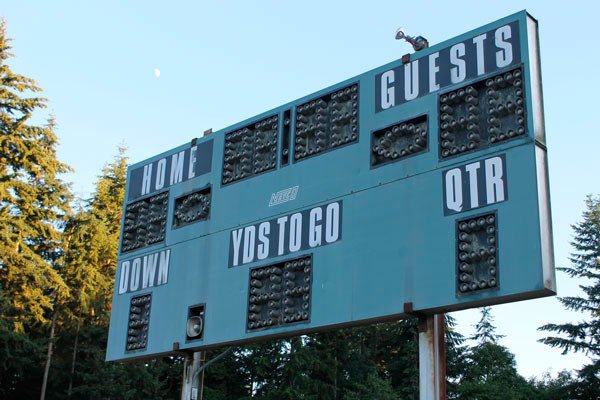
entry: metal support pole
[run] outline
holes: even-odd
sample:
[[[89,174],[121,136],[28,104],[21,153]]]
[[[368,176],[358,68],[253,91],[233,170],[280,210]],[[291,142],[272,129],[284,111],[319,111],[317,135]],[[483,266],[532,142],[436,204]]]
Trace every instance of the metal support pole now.
[[[185,358],[181,396],[181,400],[202,400],[204,380],[204,371],[213,363],[221,359],[234,349],[233,347],[229,347],[221,353],[207,362],[205,361],[206,355],[205,351],[194,352],[192,358],[188,353]]]
[[[182,383],[181,400],[188,400],[197,398],[197,388],[194,387],[194,380],[196,377],[196,373],[199,369],[201,365],[201,352],[194,352],[192,355],[186,354],[184,362],[183,381]]]
[[[203,368],[200,376],[199,389],[199,393],[198,400],[203,400],[204,377],[205,375],[205,368]],[[200,360],[200,365],[204,366],[206,363],[206,351],[202,351],[201,353]],[[212,133],[212,128],[211,131]]]
[[[419,317],[419,400],[446,400],[446,366],[445,343],[445,327],[444,314],[431,315]]]

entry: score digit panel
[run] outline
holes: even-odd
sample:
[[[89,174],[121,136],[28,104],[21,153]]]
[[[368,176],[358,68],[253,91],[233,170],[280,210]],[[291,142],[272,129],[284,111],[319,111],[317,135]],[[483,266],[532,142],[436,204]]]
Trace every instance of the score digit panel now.
[[[554,295],[555,287],[536,21],[523,11],[267,112],[129,167],[107,355],[107,360],[134,359],[259,340],[408,317],[408,310],[433,313]]]

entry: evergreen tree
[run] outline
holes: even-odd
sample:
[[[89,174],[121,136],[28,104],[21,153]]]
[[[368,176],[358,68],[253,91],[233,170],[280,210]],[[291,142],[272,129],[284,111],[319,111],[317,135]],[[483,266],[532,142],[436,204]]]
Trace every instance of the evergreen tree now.
[[[96,183],[92,198],[84,203],[78,213],[69,218],[65,230],[65,249],[62,261],[64,265],[63,276],[72,292],[65,304],[61,319],[70,321],[74,326],[93,321],[104,324],[109,322],[114,277],[116,269],[119,235],[126,180],[127,159],[125,147],[120,147],[119,152],[113,161],[105,166]]]
[[[118,152],[113,161],[105,166],[96,184],[95,191],[89,202],[90,212],[106,226],[112,238],[115,255],[118,248],[118,242],[125,191],[127,166],[126,146],[120,145],[118,148]]]
[[[248,379],[244,381],[249,389],[246,391],[248,398],[271,400],[313,399],[318,400],[369,399],[377,398],[381,400],[401,398],[415,398],[418,392],[417,334],[415,321],[401,321],[396,323],[379,324],[366,327],[347,329],[255,344],[251,345],[241,352],[242,371],[246,371]],[[213,393],[209,383],[215,378],[209,370],[207,382],[208,389],[206,393]],[[230,397],[215,397],[214,399],[229,399]],[[236,399],[247,397],[231,397]]]
[[[39,390],[37,386],[32,386],[28,380],[39,381],[37,374],[31,371],[36,371],[41,363],[41,357],[43,353],[43,348],[40,340],[31,339],[29,335],[22,332],[14,332],[11,322],[1,316],[9,313],[11,309],[11,304],[0,288],[0,399],[6,399],[33,398],[39,395]]]
[[[496,333],[496,328],[493,323],[493,317],[491,314],[491,307],[487,307],[483,307],[480,309],[481,313],[481,317],[479,321],[475,326],[475,334],[469,339],[476,341],[478,345],[482,345],[488,343],[498,344],[499,340],[505,336]]]
[[[552,378],[549,374],[545,374],[541,379],[532,379],[530,383],[534,388],[535,393],[531,400],[570,400],[575,398],[575,391],[576,383],[570,372],[563,370],[558,374],[556,378]]]
[[[446,391],[448,400],[458,398],[458,386],[465,373],[467,366],[467,347],[465,343],[466,340],[464,336],[456,330],[456,319],[449,314],[445,314],[445,320],[446,328],[445,335],[446,357]]]
[[[530,384],[517,373],[514,356],[507,348],[492,342],[486,342],[473,348],[468,357],[468,363],[463,378],[457,388],[458,398],[462,400],[494,400],[498,399],[509,400],[529,400],[533,398],[534,391]]]
[[[80,343],[81,329],[89,329],[99,325],[104,328],[92,332],[105,332],[108,321],[118,242],[119,227],[112,227],[109,218],[105,221],[100,217],[107,215],[107,211],[115,208],[107,196],[97,196],[98,188],[93,197],[101,204],[96,214],[92,199],[81,206],[78,212],[67,219],[65,229],[62,256],[58,261],[62,278],[70,290],[70,295],[55,304],[51,334],[51,341],[56,332],[73,339],[71,355],[65,347],[54,350],[53,341],[50,342],[44,374],[44,382],[42,386],[42,398],[45,398],[47,380],[53,355],[57,351],[58,360],[54,357],[55,365],[63,367],[59,370],[53,369],[51,388],[53,393],[65,391],[71,397],[77,362],[77,355]],[[114,174],[109,174],[109,165],[104,170],[105,174],[98,179],[97,186],[107,191],[105,181],[114,179]],[[65,371],[71,371],[67,379],[57,379],[57,374]],[[124,156],[114,162],[118,166],[124,163]],[[123,200],[117,197],[111,200],[117,204]],[[103,342],[101,337],[94,342],[96,346]],[[60,345],[67,345],[63,340]],[[117,187],[115,192],[120,193]]]
[[[85,399],[102,398],[137,399],[141,398],[162,399],[179,399],[183,363],[180,357],[159,358],[145,362],[109,363],[104,362],[106,348],[117,256],[122,210],[125,190],[127,161],[124,147],[120,147],[116,158],[104,167],[96,183],[92,197],[84,203],[78,213],[69,219],[65,232],[68,240],[64,255],[64,277],[71,290],[71,296],[61,309],[61,318],[63,325],[62,340],[57,343],[60,353],[60,364],[54,368],[51,383],[53,398]]]
[[[567,310],[582,312],[587,318],[579,323],[547,324],[538,329],[557,334],[556,336],[548,336],[540,341],[546,344],[562,349],[564,355],[569,352],[582,352],[590,356],[590,363],[581,370],[578,375],[579,382],[572,398],[579,399],[600,398],[600,250],[600,198],[589,196],[586,200],[586,209],[583,214],[583,220],[572,227],[575,233],[574,239],[571,244],[575,250],[570,256],[571,266],[559,268],[571,277],[584,279],[586,284],[579,285],[583,293],[579,296],[563,297],[558,299]]]
[[[41,90],[33,80],[13,72],[6,62],[12,56],[6,32],[6,24],[3,20],[0,24],[0,288],[10,302],[10,306],[1,318],[9,322],[14,331],[23,332],[36,324],[49,324],[54,301],[68,296],[68,289],[57,270],[56,262],[60,255],[62,237],[60,229],[66,215],[70,212],[69,203],[71,196],[69,188],[60,178],[61,174],[70,171],[69,167],[58,160],[56,154],[57,138],[54,133],[55,125],[53,118],[46,126],[35,125],[30,122],[35,112],[45,108],[46,100],[34,95]]]
[[[517,373],[514,355],[505,347],[497,343],[503,336],[496,333],[496,328],[494,324],[490,307],[482,307],[481,312],[481,318],[475,326],[475,333],[470,339],[477,343],[467,352],[462,376],[459,383],[455,388],[456,398],[470,400],[490,400],[495,399],[530,400],[535,392],[534,388],[522,377]]]
[[[38,361],[42,358],[40,339],[47,335],[46,328],[50,325],[47,343],[46,370],[49,365],[52,353],[56,315],[56,304],[69,296],[69,289],[62,279],[59,260],[62,253],[62,229],[65,219],[70,212],[71,189],[61,179],[61,175],[69,171],[69,167],[57,159],[56,151],[57,141],[53,116],[43,127],[32,123],[33,117],[46,106],[46,100],[35,95],[41,90],[33,80],[13,72],[6,62],[12,57],[10,43],[6,33],[6,24],[3,19],[0,25],[0,292],[3,298],[0,319],[2,333],[0,346],[8,350],[3,354],[2,367],[11,386],[5,387],[5,398],[30,398],[33,390],[38,388],[30,382],[39,379]],[[18,351],[10,351],[9,345],[32,352],[26,358]]]

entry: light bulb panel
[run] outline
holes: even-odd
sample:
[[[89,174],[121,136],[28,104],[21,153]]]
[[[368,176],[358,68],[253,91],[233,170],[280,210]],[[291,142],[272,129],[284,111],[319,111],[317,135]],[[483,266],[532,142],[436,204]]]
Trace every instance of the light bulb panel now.
[[[225,135],[222,176],[222,184],[226,185],[276,168],[277,156],[278,115],[276,114]]]
[[[148,332],[151,304],[151,294],[146,294],[140,296],[132,297],[130,303],[129,315],[125,350],[128,352],[146,349],[148,341]]]
[[[126,252],[145,247],[158,243],[163,242],[165,238],[167,212],[168,206],[168,190],[157,195],[126,205],[121,247],[121,252]]]
[[[371,139],[371,166],[377,166],[400,160],[413,155],[422,153],[428,151],[428,122],[427,115],[422,115],[373,132]]]
[[[284,325],[309,322],[311,306],[312,270],[312,255],[307,255],[262,267],[251,269],[249,273],[249,284],[247,322],[247,331],[252,331],[268,329]]]
[[[438,96],[439,126],[439,148],[440,160],[502,143],[512,139],[524,136],[526,131],[526,117],[522,67],[506,71],[443,94]]]
[[[203,189],[189,193],[178,198],[175,201],[173,216],[173,228],[184,226],[195,222],[207,220],[210,216],[211,200],[211,187],[209,186]]]
[[[496,290],[499,286],[498,218],[496,211],[463,219],[456,221],[456,292],[460,296],[483,290]]]
[[[294,160],[298,161],[350,143],[357,142],[359,133],[358,94],[358,84],[353,84],[299,105],[296,108],[294,140]]]

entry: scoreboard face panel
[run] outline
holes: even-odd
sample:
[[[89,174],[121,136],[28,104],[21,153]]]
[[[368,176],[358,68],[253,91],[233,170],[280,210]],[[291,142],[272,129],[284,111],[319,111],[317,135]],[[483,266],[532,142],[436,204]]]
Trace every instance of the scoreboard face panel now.
[[[168,354],[180,350],[198,349],[408,317],[410,311],[434,313],[555,295],[555,285],[537,31],[537,22],[523,11],[267,112],[129,167],[107,354],[107,360],[122,360]]]

